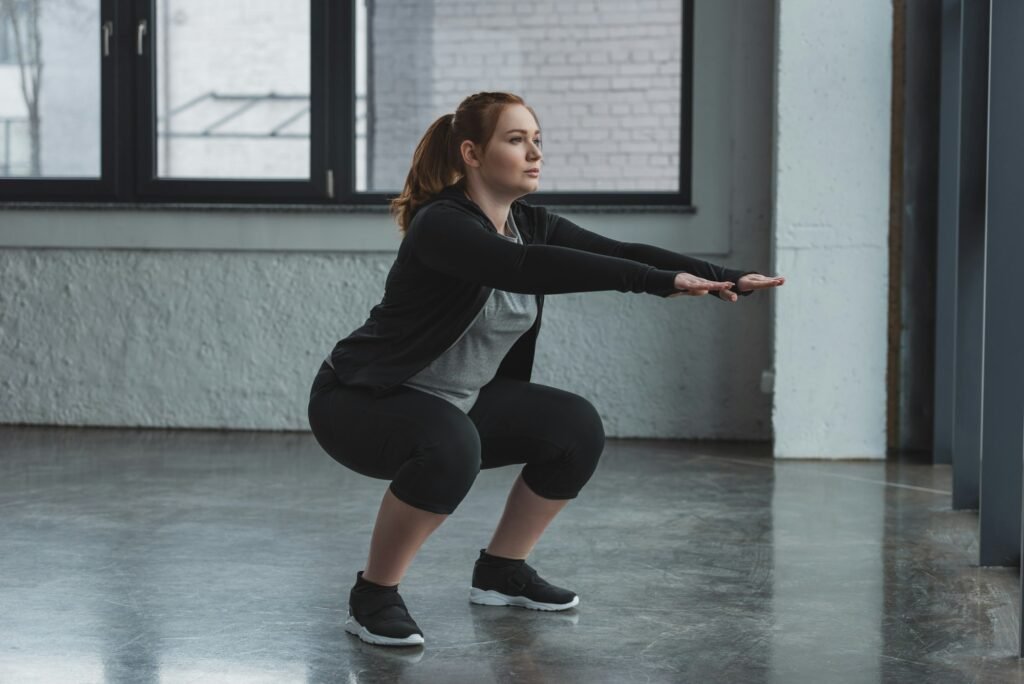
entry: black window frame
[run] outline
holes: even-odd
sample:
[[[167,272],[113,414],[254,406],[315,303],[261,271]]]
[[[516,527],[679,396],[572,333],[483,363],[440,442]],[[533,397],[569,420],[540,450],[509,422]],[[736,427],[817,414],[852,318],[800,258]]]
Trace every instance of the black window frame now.
[[[48,178],[0,177],[0,201],[20,204],[65,202],[122,205],[297,205],[347,209],[384,209],[397,192],[356,191],[355,132],[356,3],[365,0],[310,0],[310,177],[306,179],[274,179],[160,178],[156,176],[156,57],[156,0],[100,0],[100,19],[96,34],[101,57],[101,178]],[[682,0],[679,165],[678,191],[649,191],[567,192],[538,190],[530,195],[531,201],[547,205],[692,211],[693,37],[694,0]],[[103,24],[113,26],[109,54],[103,56]],[[350,122],[345,131],[331,121]],[[140,23],[146,22],[140,39]]]

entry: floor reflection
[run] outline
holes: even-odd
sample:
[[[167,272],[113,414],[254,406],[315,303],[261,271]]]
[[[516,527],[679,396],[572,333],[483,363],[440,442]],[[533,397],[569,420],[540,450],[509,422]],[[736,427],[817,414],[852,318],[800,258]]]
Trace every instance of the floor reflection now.
[[[876,483],[884,480],[884,464],[861,465],[858,469],[867,472],[876,482],[823,476],[807,463],[776,461],[774,465],[774,491],[772,499],[773,537],[772,613],[774,617],[771,642],[771,681],[782,684],[822,677],[819,681],[880,682],[881,623],[883,591],[883,565],[882,542],[885,520],[885,487]]]

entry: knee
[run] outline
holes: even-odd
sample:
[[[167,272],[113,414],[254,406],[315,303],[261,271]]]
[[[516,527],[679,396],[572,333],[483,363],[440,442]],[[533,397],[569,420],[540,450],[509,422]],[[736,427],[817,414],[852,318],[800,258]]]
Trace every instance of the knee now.
[[[581,397],[576,404],[574,412],[574,432],[573,447],[568,456],[573,463],[572,467],[575,474],[576,488],[581,488],[592,476],[596,470],[605,445],[605,435],[603,423],[599,413],[589,401]]]
[[[572,410],[574,431],[578,445],[578,450],[583,457],[592,459],[595,463],[603,451],[605,444],[605,433],[602,419],[597,409],[590,401],[583,397],[577,397]]]
[[[577,395],[563,405],[559,417],[558,435],[552,435],[552,445],[557,441],[560,445],[547,461],[539,461],[527,465],[522,472],[524,480],[534,493],[547,499],[574,499],[594,474],[605,444],[605,433],[599,411],[587,400]]]
[[[435,443],[429,447],[431,467],[441,476],[455,483],[463,483],[467,489],[481,471],[482,459],[482,445],[478,431],[472,425],[467,425],[446,435],[444,440]]]
[[[447,515],[453,513],[467,494],[481,469],[481,441],[478,433],[471,425],[464,429],[452,430],[441,439],[431,441],[419,446],[417,455],[406,461],[392,483],[391,490],[397,497],[418,508]]]

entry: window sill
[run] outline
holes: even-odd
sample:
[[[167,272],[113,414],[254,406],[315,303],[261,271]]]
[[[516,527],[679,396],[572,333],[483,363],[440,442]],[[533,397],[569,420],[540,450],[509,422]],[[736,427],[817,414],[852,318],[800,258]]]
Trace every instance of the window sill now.
[[[0,248],[109,249],[310,252],[396,252],[401,242],[400,233],[386,206],[187,204],[20,203],[0,203],[3,214],[0,230]],[[665,206],[649,212],[637,207],[560,207],[543,205],[587,229],[623,242],[640,242],[690,254],[721,255],[730,252],[729,222],[703,211],[666,211]]]
[[[154,202],[142,203],[75,201],[62,202],[48,201],[0,201],[0,210],[67,210],[144,211],[261,212],[301,213],[390,213],[386,205],[364,205],[261,203],[196,203]],[[631,213],[696,214],[696,207],[691,205],[561,205],[544,203],[542,199],[532,198],[528,202],[545,206],[555,213],[576,213],[599,214]]]

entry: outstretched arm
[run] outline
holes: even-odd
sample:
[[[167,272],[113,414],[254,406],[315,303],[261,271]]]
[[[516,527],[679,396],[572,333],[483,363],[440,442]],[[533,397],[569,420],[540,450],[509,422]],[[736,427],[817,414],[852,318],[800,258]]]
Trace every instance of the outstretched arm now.
[[[738,284],[740,277],[758,271],[746,271],[724,267],[693,257],[644,243],[621,242],[587,230],[559,215],[547,211],[548,231],[548,244],[639,262],[661,269],[688,272],[711,281],[729,281]],[[748,296],[753,290],[740,291],[734,286],[733,291],[742,296]]]
[[[634,260],[556,245],[514,243],[502,238],[456,207],[438,203],[423,209],[416,215],[405,236],[415,258],[426,267],[460,279],[512,292],[535,294],[544,294],[612,290],[653,294],[664,297],[676,292],[675,275],[684,269],[664,269]]]

